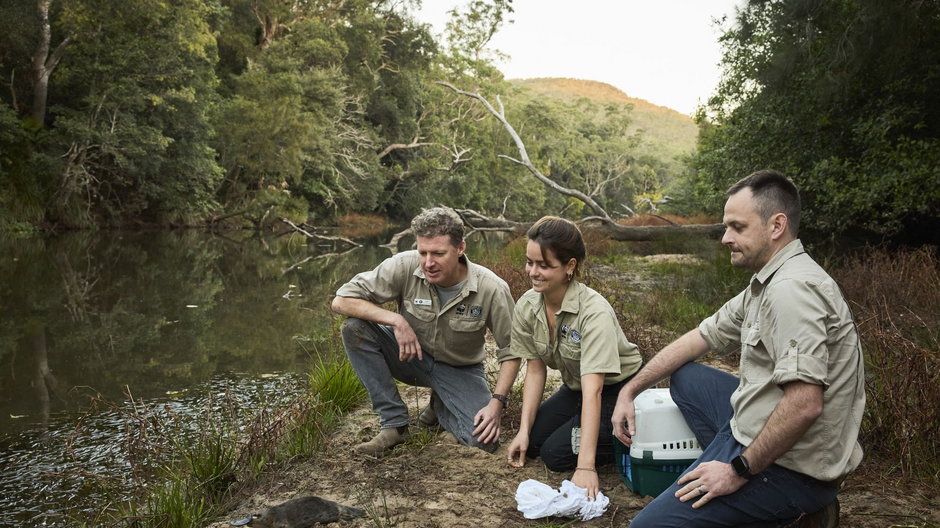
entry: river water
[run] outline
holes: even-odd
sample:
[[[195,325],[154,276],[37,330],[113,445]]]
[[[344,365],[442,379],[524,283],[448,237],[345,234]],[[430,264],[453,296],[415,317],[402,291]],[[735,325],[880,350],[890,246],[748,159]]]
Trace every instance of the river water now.
[[[320,349],[315,343],[336,338],[337,317],[327,309],[336,287],[358,271],[370,268],[391,253],[372,241],[352,250],[309,242],[298,236],[264,238],[250,232],[212,234],[195,231],[69,233],[51,238],[0,241],[0,526],[66,526],[115,498],[99,496],[102,479],[122,479],[130,467],[120,448],[129,407],[159,406],[179,417],[196,416],[214,395],[235,394],[246,407],[295,395]]]

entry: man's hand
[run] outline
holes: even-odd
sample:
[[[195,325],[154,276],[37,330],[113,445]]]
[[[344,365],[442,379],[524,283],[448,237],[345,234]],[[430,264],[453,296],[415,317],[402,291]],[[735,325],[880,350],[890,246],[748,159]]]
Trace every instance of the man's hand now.
[[[617,402],[611,419],[614,431],[614,435],[626,446],[630,446],[632,442],[631,436],[635,435],[635,410],[634,399],[631,393],[627,391],[625,386],[618,395]]]
[[[519,431],[511,443],[508,449],[508,462],[511,466],[519,468],[523,467],[525,463],[529,440],[528,434],[521,431]]]
[[[730,464],[718,461],[709,461],[701,464],[678,480],[678,484],[682,486],[674,495],[682,502],[697,500],[691,507],[698,508],[703,506],[710,500],[720,496],[732,494],[747,483],[747,479],[738,476]]]
[[[414,360],[416,358],[422,360],[422,352],[419,340],[408,322],[402,316],[399,321],[393,326],[395,337],[399,347],[399,360],[405,362]]]
[[[495,399],[491,399],[488,405],[483,408],[475,415],[474,422],[475,428],[472,433],[481,443],[486,444],[492,443],[498,441],[501,430],[501,425],[502,403]]]

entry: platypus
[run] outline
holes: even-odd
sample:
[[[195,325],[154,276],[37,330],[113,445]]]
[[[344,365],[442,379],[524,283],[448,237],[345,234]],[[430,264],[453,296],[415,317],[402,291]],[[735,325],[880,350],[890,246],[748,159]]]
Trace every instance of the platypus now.
[[[260,513],[251,515],[245,519],[231,522],[232,526],[239,526],[248,525],[259,528],[310,528],[318,524],[323,524],[365,516],[365,512],[360,509],[343,505],[333,501],[314,496],[305,496],[289,500],[281,504],[267,508]]]

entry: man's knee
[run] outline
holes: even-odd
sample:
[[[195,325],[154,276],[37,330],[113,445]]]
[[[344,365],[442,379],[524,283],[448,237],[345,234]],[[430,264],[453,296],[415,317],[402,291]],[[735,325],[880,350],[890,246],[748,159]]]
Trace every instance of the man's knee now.
[[[368,325],[368,322],[362,319],[348,317],[343,322],[341,326],[341,334],[344,338],[357,334],[361,335]]]
[[[709,367],[693,362],[689,362],[674,371],[670,379],[670,390],[677,389],[683,389],[698,382],[702,379],[703,369],[708,369]]]
[[[349,317],[343,322],[340,330],[343,343],[348,352],[357,350],[361,348],[363,344],[375,341],[375,327],[374,323],[361,319]]]

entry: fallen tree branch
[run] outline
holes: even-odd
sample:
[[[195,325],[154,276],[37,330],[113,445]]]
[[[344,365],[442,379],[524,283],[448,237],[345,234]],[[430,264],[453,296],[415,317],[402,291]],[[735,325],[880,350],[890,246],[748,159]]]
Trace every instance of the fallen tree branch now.
[[[311,233],[284,217],[280,217],[281,221],[289,226],[296,231],[302,234],[308,238],[333,242],[340,242],[355,247],[360,247],[362,245],[348,238],[339,236],[321,235],[315,233]]]
[[[412,229],[410,227],[397,233],[392,237],[388,243],[380,245],[379,247],[384,247],[389,249],[393,255],[398,254],[398,245],[401,239],[402,238],[413,233]]]

